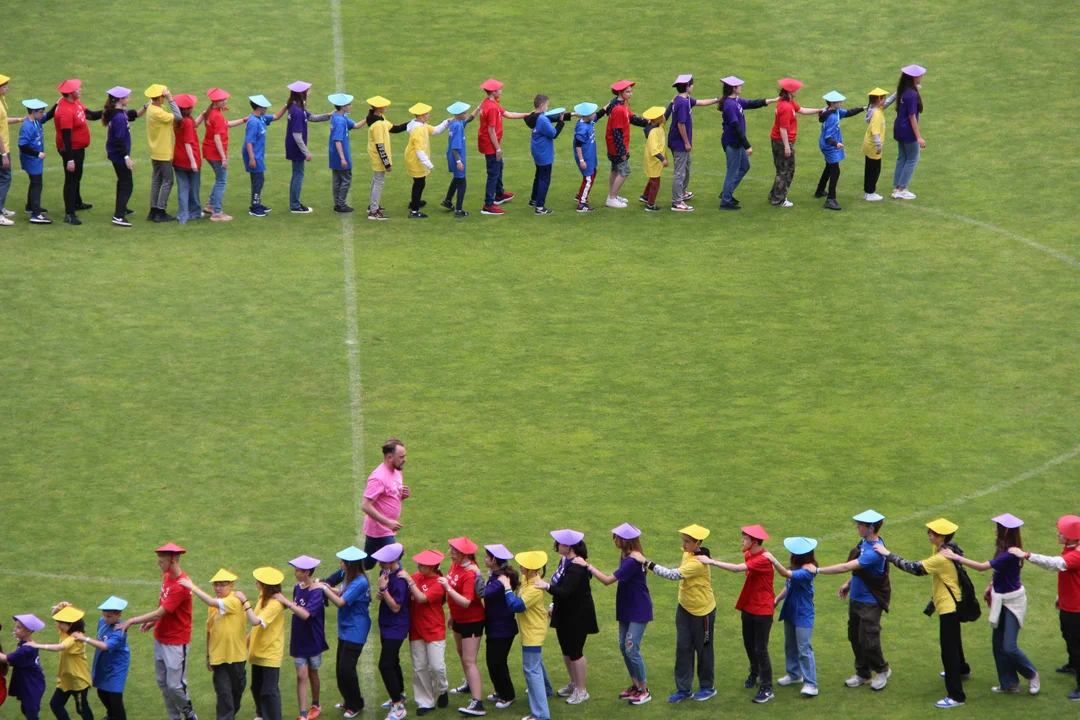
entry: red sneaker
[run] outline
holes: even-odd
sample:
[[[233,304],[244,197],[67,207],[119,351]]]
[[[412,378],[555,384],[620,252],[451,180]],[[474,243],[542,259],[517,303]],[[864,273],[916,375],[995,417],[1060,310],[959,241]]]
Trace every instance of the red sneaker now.
[[[500,196],[496,196],[494,203],[496,205],[500,205],[513,199],[515,195],[513,192],[506,191]]]
[[[486,205],[481,209],[481,214],[486,215],[501,215],[505,214],[505,211],[495,205]]]

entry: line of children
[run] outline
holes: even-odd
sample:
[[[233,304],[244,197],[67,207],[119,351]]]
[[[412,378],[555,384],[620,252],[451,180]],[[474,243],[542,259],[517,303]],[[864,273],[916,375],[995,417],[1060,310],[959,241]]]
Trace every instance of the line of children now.
[[[426,214],[420,210],[427,204],[422,198],[427,178],[434,166],[431,156],[430,136],[444,133],[450,121],[449,117],[437,126],[433,126],[428,123],[432,107],[424,103],[416,103],[408,111],[415,117],[407,124],[406,129],[409,134],[409,140],[405,154],[407,172],[413,180],[411,198],[409,206],[410,212],[408,216],[411,219],[426,218]]]
[[[448,170],[451,174],[452,178],[445,197],[441,204],[445,209],[454,210],[456,220],[466,217],[470,214],[462,208],[467,185],[467,153],[464,132],[464,127],[480,113],[480,106],[469,113],[470,105],[459,100],[447,107],[447,111],[452,117],[448,125],[448,141],[446,155]],[[454,201],[456,193],[456,206]]]

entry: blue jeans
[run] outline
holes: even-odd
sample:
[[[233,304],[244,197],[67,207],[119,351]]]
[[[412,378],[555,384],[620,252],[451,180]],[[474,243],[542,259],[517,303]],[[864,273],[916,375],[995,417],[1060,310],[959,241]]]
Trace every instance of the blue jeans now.
[[[920,153],[920,147],[917,142],[903,143],[898,141],[898,151],[893,183],[894,187],[906,188],[909,186],[912,176],[919,161]]]
[[[542,659],[542,654],[539,647],[529,648],[523,647],[522,658],[522,665],[528,691],[529,706],[531,714],[538,720],[550,720],[550,715],[547,698],[551,691],[550,683]]]
[[[200,172],[182,168],[175,168],[175,177],[177,186],[178,206],[177,219],[179,223],[184,223],[190,220],[198,219],[202,213],[201,203],[199,198],[200,190]]]
[[[1022,650],[1018,646],[1017,641],[1020,625],[1015,615],[1008,609],[1003,607],[999,618],[998,627],[993,629],[992,636],[992,646],[1000,687],[1016,687],[1019,683],[1018,674],[1029,680],[1037,673],[1034,666]]]
[[[733,193],[749,170],[750,166],[749,157],[744,148],[728,144],[725,148],[726,162],[726,171],[721,200],[723,204],[730,204]]]
[[[542,166],[538,165],[536,167],[532,192],[532,199],[537,207],[545,207],[546,198],[551,182],[552,164]]]
[[[372,570],[378,562],[370,556],[383,547],[393,544],[395,539],[394,535],[381,537],[365,537],[364,552],[369,556],[362,561],[365,570]]]
[[[302,205],[300,199],[305,173],[305,159],[292,160],[292,173],[290,185],[290,197],[289,201],[291,210],[299,209]]]
[[[791,620],[785,620],[785,646],[786,668],[787,674],[792,677],[802,677],[805,683],[813,686],[817,686],[816,663],[814,653],[811,642],[812,638],[813,628],[796,626]]]
[[[496,197],[501,197],[504,192],[502,180],[503,164],[503,160],[498,160],[495,154],[485,155],[487,175],[484,206],[488,206],[493,205]]]
[[[640,650],[642,638],[648,623],[632,622],[619,622],[619,632],[620,650],[629,673],[632,680],[643,684],[647,681],[645,665]]]
[[[0,169],[0,207],[4,207],[11,184],[11,168],[7,169]],[[12,158],[9,154],[9,160]]]
[[[222,210],[223,195],[226,187],[227,175],[227,169],[223,168],[222,162],[213,160],[206,160],[214,171],[215,177],[215,181],[209,196],[208,203],[213,209],[215,213],[220,214]]]

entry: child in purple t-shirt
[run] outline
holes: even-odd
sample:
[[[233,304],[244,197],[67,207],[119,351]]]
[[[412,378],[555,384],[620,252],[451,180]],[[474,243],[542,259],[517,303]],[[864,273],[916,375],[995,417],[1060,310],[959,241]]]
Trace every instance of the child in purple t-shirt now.
[[[306,144],[308,136],[307,122],[319,122],[328,121],[333,113],[313,114],[306,110],[306,103],[311,82],[297,81],[287,86],[290,91],[290,96],[286,106],[288,118],[285,139],[285,149],[286,157],[292,164],[292,176],[290,184],[290,212],[304,214],[313,212],[310,207],[303,205],[300,198],[305,172],[305,163],[312,160],[312,154]]]
[[[19,700],[21,710],[25,718],[36,720],[39,715],[41,703],[46,687],[37,649],[30,645],[33,633],[44,628],[44,623],[32,614],[14,616],[15,622],[14,635],[18,643],[17,649],[7,654],[0,652],[0,663],[5,663],[11,667],[12,673],[9,689],[10,695]]]
[[[386,720],[400,720],[406,716],[403,674],[400,661],[400,648],[408,637],[410,624],[408,597],[414,582],[411,577],[401,566],[400,561],[403,554],[403,546],[399,543],[393,543],[377,550],[372,556],[379,564],[380,571],[377,598],[379,602],[378,622],[381,641],[381,650],[378,665],[381,676],[389,696],[387,706],[390,711]]]
[[[297,582],[293,590],[293,602],[307,611],[307,618],[294,614],[291,622],[290,655],[294,660],[297,678],[297,693],[300,717],[306,719],[309,715],[308,693],[310,684],[310,709],[317,709],[313,715],[321,714],[320,703],[320,680],[319,673],[322,663],[322,653],[329,649],[325,636],[325,595],[313,578],[313,571],[322,561],[302,554],[288,563],[293,566]]]
[[[690,97],[693,90],[693,75],[679,75],[673,84],[677,94],[668,105],[665,116],[672,118],[668,138],[668,146],[672,151],[674,166],[672,182],[672,210],[679,211],[693,210],[685,202],[694,196],[688,189],[691,162],[692,138],[692,111],[694,107],[714,105],[720,102],[719,98],[700,100]]]

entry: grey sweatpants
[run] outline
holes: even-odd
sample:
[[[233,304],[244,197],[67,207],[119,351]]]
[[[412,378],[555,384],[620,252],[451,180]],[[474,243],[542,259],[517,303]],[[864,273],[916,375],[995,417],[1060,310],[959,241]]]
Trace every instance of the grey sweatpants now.
[[[691,153],[683,151],[673,151],[674,169],[672,183],[672,203],[677,204],[683,202],[683,197],[685,193],[689,182],[691,163]]]
[[[345,207],[352,180],[352,169],[346,169],[344,170],[332,170],[332,188],[334,204],[335,208]]]
[[[679,604],[676,613],[676,625],[677,641],[675,671],[674,670],[676,689],[682,692],[692,692],[696,658],[699,689],[714,688],[714,648],[713,639],[715,615],[715,609],[705,616],[694,616]]]
[[[375,171],[371,182],[369,202],[369,213],[377,212],[380,206],[382,192],[385,182],[386,173],[383,171]]]
[[[165,211],[168,200],[173,184],[173,166],[171,161],[152,160],[152,173],[150,197],[150,207]]]
[[[170,720],[192,720],[195,716],[188,693],[187,678],[188,645],[165,645],[154,639],[154,658],[157,683],[162,693],[166,711]]]

